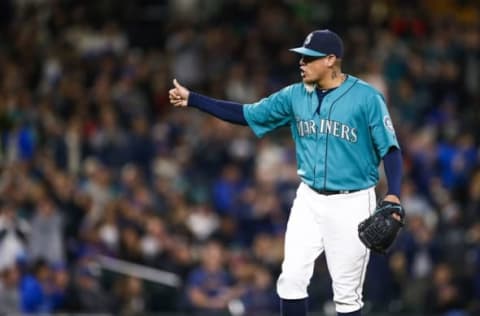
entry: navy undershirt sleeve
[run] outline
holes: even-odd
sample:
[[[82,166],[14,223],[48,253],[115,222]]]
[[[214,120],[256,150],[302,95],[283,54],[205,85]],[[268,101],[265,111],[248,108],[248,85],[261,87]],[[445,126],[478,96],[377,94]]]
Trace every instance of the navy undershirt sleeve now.
[[[212,115],[223,120],[236,124],[243,125],[247,126],[248,124],[244,116],[243,111],[243,105],[239,103],[215,99],[194,92],[190,92],[188,102],[188,106],[194,107],[199,109]]]
[[[400,197],[403,167],[403,163],[400,150],[396,147],[392,147],[388,153],[383,157],[385,174],[387,179],[388,189],[387,195],[392,194]]]

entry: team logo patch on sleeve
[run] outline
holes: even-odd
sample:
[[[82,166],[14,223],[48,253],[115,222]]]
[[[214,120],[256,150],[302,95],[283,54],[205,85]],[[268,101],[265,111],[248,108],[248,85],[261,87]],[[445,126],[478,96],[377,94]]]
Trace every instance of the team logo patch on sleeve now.
[[[395,133],[395,132],[392,121],[391,120],[389,116],[387,115],[385,115],[383,119],[384,125],[390,132]]]

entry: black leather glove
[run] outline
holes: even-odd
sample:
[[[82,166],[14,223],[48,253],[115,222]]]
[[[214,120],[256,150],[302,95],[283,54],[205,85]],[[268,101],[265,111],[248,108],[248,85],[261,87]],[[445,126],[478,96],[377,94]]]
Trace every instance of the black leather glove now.
[[[358,229],[359,238],[365,245],[367,247],[373,251],[381,254],[385,254],[394,242],[400,230],[405,224],[405,213],[403,208],[400,204],[386,201],[382,201],[377,207],[373,214],[359,224]],[[391,215],[396,214],[400,217],[400,220],[396,219]]]

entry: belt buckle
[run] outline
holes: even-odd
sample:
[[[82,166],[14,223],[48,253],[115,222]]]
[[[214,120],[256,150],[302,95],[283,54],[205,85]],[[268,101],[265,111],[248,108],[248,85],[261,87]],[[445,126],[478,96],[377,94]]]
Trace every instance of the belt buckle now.
[[[339,190],[339,194],[346,194],[350,193],[350,190]]]

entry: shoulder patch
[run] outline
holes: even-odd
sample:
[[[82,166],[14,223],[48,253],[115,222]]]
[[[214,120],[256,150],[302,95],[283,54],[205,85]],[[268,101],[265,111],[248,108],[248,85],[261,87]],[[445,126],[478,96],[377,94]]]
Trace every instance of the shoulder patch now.
[[[390,131],[390,132],[395,133],[395,131],[393,125],[393,124],[390,117],[387,115],[385,115],[383,119],[384,126]]]

